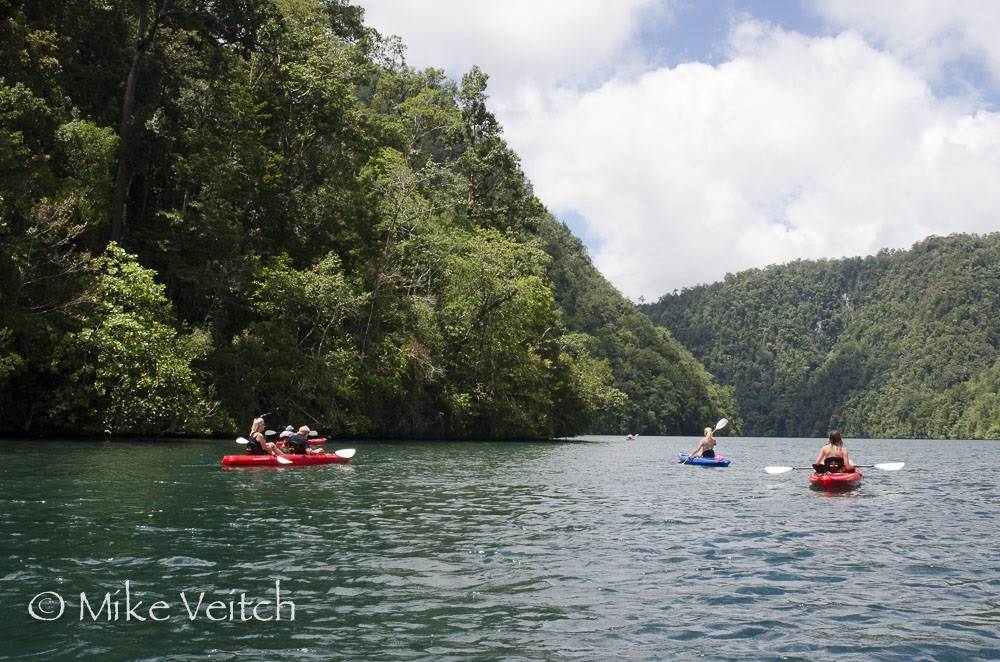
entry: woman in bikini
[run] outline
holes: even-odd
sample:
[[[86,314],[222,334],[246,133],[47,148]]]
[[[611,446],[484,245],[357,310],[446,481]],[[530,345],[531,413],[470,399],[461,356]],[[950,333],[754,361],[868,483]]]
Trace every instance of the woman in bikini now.
[[[828,443],[822,447],[813,466],[817,473],[822,473],[826,472],[837,473],[841,472],[848,473],[855,471],[855,466],[850,462],[848,451],[844,446],[840,432],[835,430],[829,433]]]

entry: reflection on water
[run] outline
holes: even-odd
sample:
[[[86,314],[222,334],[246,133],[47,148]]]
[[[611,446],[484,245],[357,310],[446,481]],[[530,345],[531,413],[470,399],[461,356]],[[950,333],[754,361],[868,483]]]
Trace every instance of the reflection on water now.
[[[694,438],[641,438],[634,442],[608,437],[573,443],[360,443],[353,464],[222,472],[218,461],[232,446],[223,442],[0,444],[0,656],[110,655],[138,659],[268,659],[517,657],[779,659],[1000,659],[1000,559],[996,551],[999,473],[992,463],[963,463],[969,452],[988,458],[1000,447],[988,442],[848,441],[858,462],[907,461],[903,472],[868,470],[859,490],[835,496],[808,490],[806,471],[769,477],[761,468],[767,464],[808,464],[822,440],[721,439],[719,450],[735,460],[728,470],[676,465],[675,454],[691,448]],[[174,604],[166,622],[79,622],[75,615],[45,624],[28,617],[26,605],[36,593],[49,590],[71,597],[120,591],[125,580],[147,600]],[[297,604],[294,623],[189,620],[179,602],[180,592],[232,600],[273,596],[275,579]]]

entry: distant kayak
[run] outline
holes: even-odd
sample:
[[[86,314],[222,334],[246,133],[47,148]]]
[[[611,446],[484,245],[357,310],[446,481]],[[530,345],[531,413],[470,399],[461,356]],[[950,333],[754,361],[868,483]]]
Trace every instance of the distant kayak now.
[[[281,464],[276,457],[268,454],[264,455],[252,455],[248,454],[234,455],[227,455],[222,458],[222,467],[270,467],[304,465],[320,465],[334,463],[348,463],[349,460],[334,453],[318,453],[304,455],[282,454],[281,457],[289,460],[290,464]]]
[[[825,473],[821,474],[813,473],[809,479],[811,488],[824,491],[844,491],[853,489],[859,486],[863,476],[862,472],[857,471],[846,473]]]
[[[691,458],[686,453],[677,453],[677,459],[678,463],[690,465],[709,467],[728,467],[731,463],[731,459],[721,456],[717,456],[713,458],[695,457]]]

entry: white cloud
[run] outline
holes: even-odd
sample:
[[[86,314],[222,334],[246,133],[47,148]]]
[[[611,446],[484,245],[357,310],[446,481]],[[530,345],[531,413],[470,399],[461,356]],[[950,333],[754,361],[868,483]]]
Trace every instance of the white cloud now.
[[[923,69],[929,76],[938,77],[944,65],[964,60],[981,61],[991,73],[996,81],[1000,78],[1000,2],[979,0],[895,0],[891,2],[872,2],[868,0],[820,0],[816,6],[817,11],[828,20],[841,28],[854,29],[883,46],[907,62]]]
[[[716,280],[728,272],[795,259],[871,254],[884,247],[904,247],[930,233],[996,230],[1000,217],[1000,114],[969,111],[936,99],[926,83],[901,64],[849,32],[833,38],[810,38],[748,21],[733,29],[731,59],[716,67],[695,63],[651,71],[630,81],[614,80],[595,90],[537,96],[525,112],[505,119],[510,139],[520,151],[540,198],[557,213],[575,211],[584,217],[601,243],[594,257],[598,267],[627,295],[654,297],[678,287]]]
[[[359,0],[365,10],[366,22],[385,34],[399,34],[407,47],[407,62],[417,67],[436,66],[457,77],[477,64],[491,76],[491,91],[502,102],[522,88],[589,82],[619,68],[623,60],[641,56],[630,40],[642,20],[668,17],[670,4],[648,0],[439,0],[432,2],[415,2],[408,0]]]
[[[974,96],[940,98],[931,83],[943,64],[960,57],[980,57],[1000,72],[1000,46],[984,36],[998,33],[994,5],[959,4],[943,23],[934,2],[909,2],[899,27],[894,4],[825,0],[823,14],[852,30],[830,37],[809,37],[746,19],[733,25],[725,61],[715,66],[693,62],[670,68],[633,68],[643,58],[635,42],[640,23],[665,14],[645,0],[406,2],[362,0],[370,22],[385,33],[398,33],[409,46],[409,61],[416,66],[442,66],[455,76],[477,63],[491,74],[491,102],[542,201],[559,216],[578,215],[586,221],[597,267],[628,296],[653,298],[679,287],[718,280],[726,273],[794,259],[870,254],[886,247],[904,247],[930,234],[1000,230],[1000,115],[978,108]]]

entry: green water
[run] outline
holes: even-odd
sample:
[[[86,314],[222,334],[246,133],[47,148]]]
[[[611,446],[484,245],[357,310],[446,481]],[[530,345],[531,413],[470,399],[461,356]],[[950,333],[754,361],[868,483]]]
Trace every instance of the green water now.
[[[1000,477],[992,462],[969,464],[964,458],[995,456],[998,446],[985,442],[851,442],[852,457],[861,462],[907,461],[907,469],[893,473],[869,471],[858,491],[834,498],[807,490],[804,472],[768,477],[764,464],[809,463],[819,445],[816,440],[723,440],[719,451],[735,459],[730,469],[680,467],[673,454],[691,449],[695,439],[647,438],[628,444],[616,437],[572,443],[360,443],[351,465],[222,471],[218,461],[236,445],[220,441],[160,443],[6,442],[0,444],[0,658],[211,659],[687,659],[1000,659],[1000,564],[996,523]],[[180,594],[192,601],[273,601],[276,580],[295,607],[295,620],[262,621],[188,616]],[[79,617],[80,592],[96,605],[107,592],[123,604],[125,580],[142,609],[161,599],[163,622],[133,620]],[[39,592],[57,592],[66,604],[63,617],[49,622],[30,617],[28,605]]]

